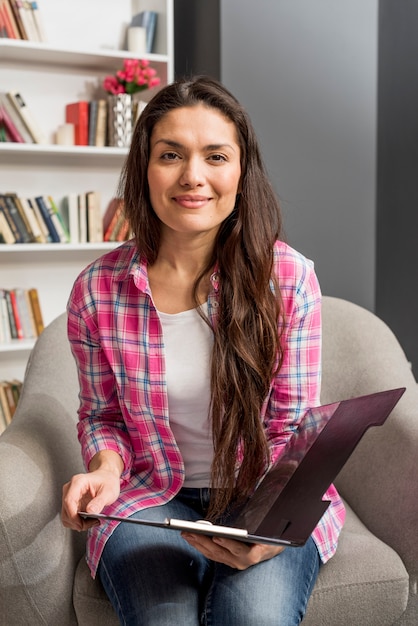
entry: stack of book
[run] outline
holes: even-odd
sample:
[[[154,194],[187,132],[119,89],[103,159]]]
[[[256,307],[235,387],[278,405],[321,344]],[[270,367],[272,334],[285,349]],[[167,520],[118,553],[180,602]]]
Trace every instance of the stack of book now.
[[[27,105],[21,94],[17,91],[11,91],[7,92],[0,92],[0,141],[5,142],[47,144],[47,138],[45,133],[38,123],[30,108]]]
[[[0,243],[14,244],[23,243],[70,243],[70,236],[65,221],[52,196],[38,196],[30,198],[19,196],[15,193],[0,193]]]
[[[18,380],[15,379],[11,380],[4,380],[0,381],[0,433],[4,431],[11,422],[15,412],[21,394],[22,382]]]
[[[123,200],[119,198],[112,198],[105,212],[103,220],[104,241],[119,242],[125,241],[132,236],[132,234],[129,223],[125,216],[123,208]]]
[[[40,12],[39,3],[35,1],[17,0],[0,0],[0,36],[3,38],[28,40],[38,42],[47,42],[41,10]]]
[[[0,344],[5,344],[15,340],[33,339],[38,337],[44,328],[43,318],[39,300],[38,292],[36,288],[27,289],[21,288],[13,289],[0,289]]]
[[[85,193],[70,193],[63,198],[60,206],[55,202],[52,196],[46,195],[27,198],[14,193],[0,193],[0,244],[47,243],[69,243],[74,244],[97,243],[105,241],[125,241],[131,234],[128,224],[124,217],[120,200],[113,199],[107,208],[103,218],[102,214],[101,195],[99,191],[89,191]]]
[[[90,101],[83,100],[70,103],[66,105],[65,112],[65,121],[74,125],[74,141],[75,145],[104,147],[107,143],[107,102],[104,98]]]

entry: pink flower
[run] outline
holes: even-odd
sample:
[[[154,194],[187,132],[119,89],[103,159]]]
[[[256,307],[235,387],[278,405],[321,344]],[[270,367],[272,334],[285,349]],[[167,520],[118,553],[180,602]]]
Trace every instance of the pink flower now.
[[[150,62],[146,59],[125,59],[123,62],[123,69],[116,72],[115,76],[106,76],[103,82],[103,87],[108,93],[115,94],[124,93],[133,94],[140,91],[157,86],[161,82],[156,70],[150,66]]]

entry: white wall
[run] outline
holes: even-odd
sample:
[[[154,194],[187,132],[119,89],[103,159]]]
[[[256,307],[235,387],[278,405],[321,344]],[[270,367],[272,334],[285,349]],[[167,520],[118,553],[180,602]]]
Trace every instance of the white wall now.
[[[221,5],[221,78],[246,107],[252,118],[262,146],[264,157],[282,204],[289,243],[314,260],[324,293],[348,299],[373,310],[375,285],[375,185],[376,151],[377,33],[378,0],[257,0],[222,0]]]

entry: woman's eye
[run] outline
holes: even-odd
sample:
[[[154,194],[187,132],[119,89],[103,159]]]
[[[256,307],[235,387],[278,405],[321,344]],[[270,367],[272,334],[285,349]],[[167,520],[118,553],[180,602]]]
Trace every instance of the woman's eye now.
[[[162,155],[162,159],[165,160],[174,160],[179,157],[178,156],[177,154],[173,152],[168,152],[170,153],[165,153]]]
[[[216,162],[221,162],[226,161],[226,157],[224,155],[220,154],[214,154],[209,156],[210,159]]]

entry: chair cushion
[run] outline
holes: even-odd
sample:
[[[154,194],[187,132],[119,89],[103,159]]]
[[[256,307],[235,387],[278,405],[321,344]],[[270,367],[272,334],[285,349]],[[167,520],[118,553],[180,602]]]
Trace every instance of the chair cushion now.
[[[336,554],[327,564],[322,567],[303,622],[303,626],[347,626],[347,624],[367,624],[367,626],[390,626],[405,610],[408,597],[408,575],[401,560],[393,550],[370,533],[347,504],[347,517]],[[79,562],[76,573],[73,600],[79,626],[118,626],[118,621],[99,581],[92,579],[84,558]]]
[[[409,585],[408,574],[400,558],[395,551],[372,534],[362,523],[350,507],[345,503],[347,513],[346,522],[342,531],[336,553],[321,569],[302,626],[346,626],[350,624],[373,626],[390,626],[404,613],[408,601]]]

